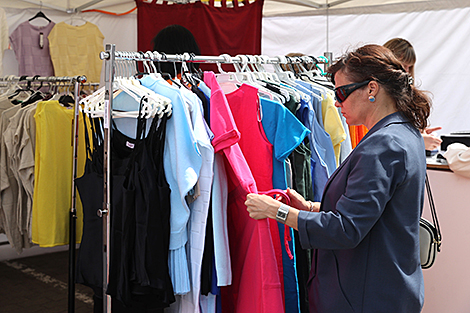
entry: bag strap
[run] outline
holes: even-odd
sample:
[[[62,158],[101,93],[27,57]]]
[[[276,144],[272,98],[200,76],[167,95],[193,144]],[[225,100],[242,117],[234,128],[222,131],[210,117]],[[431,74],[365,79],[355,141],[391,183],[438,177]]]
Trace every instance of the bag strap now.
[[[432,217],[433,223],[435,225],[437,232],[437,251],[440,252],[441,240],[442,238],[440,230],[439,224],[435,207],[430,184],[429,179],[427,174],[426,172],[426,177],[425,181],[428,198]]]

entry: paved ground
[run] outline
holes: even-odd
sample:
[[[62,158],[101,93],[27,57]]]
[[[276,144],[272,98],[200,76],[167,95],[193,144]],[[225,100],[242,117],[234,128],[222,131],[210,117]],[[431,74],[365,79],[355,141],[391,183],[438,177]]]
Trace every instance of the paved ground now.
[[[68,252],[65,251],[18,259],[10,261],[0,261],[0,313],[29,313],[38,312],[57,313],[68,312]],[[92,290],[88,287],[76,284],[75,312],[79,313],[86,312],[93,312]]]

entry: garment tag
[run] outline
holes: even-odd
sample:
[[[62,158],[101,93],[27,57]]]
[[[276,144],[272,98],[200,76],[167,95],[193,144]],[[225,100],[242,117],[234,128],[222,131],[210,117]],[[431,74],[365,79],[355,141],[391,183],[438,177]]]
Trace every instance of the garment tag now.
[[[135,144],[128,141],[126,141],[126,146],[131,149],[134,149],[135,145]]]
[[[39,46],[42,50],[44,47],[44,36],[43,32],[40,32],[39,35]]]

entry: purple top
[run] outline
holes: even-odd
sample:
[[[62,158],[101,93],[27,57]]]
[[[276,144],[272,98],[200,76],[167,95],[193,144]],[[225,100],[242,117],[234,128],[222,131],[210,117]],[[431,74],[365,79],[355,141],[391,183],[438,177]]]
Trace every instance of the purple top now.
[[[18,26],[12,33],[10,37],[11,44],[16,56],[19,66],[18,71],[19,77],[24,75],[31,76],[37,75],[44,76],[53,76],[54,72],[49,50],[49,45],[48,36],[50,32],[55,25],[55,23],[51,22],[45,26],[36,26],[29,23],[29,21],[25,21]]]

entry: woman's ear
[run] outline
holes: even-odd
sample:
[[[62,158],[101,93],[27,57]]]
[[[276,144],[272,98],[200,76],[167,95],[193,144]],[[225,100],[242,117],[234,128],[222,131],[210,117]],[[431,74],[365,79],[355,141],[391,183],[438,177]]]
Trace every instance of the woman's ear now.
[[[368,87],[369,88],[368,95],[374,97],[376,96],[378,92],[380,87],[379,84],[375,81],[373,80],[369,82]]]

